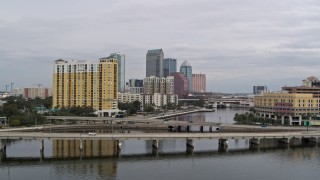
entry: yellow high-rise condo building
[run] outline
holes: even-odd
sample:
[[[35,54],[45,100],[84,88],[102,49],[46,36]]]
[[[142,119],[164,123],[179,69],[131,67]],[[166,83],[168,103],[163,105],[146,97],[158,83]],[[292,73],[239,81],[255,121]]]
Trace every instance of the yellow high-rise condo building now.
[[[56,108],[66,107],[67,108],[75,106],[90,106],[97,110],[104,110],[117,109],[118,71],[118,64],[117,59],[108,57],[110,58],[100,58],[98,63],[93,63],[90,61],[66,61],[61,59],[54,61],[53,82],[53,107]]]

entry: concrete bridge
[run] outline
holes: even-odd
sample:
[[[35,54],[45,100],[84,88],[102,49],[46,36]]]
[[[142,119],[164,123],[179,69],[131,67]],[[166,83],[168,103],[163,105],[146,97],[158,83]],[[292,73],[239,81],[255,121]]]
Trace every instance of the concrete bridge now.
[[[81,152],[83,148],[82,140],[112,140],[116,142],[118,150],[122,149],[121,148],[121,141],[128,140],[152,140],[152,146],[155,150],[159,148],[159,141],[166,140],[185,140],[187,149],[194,149],[194,140],[209,139],[218,139],[219,145],[219,149],[226,149],[228,146],[228,139],[248,139],[250,144],[254,146],[260,146],[264,140],[269,139],[273,139],[276,143],[287,144],[293,143],[298,139],[300,142],[319,143],[320,131],[314,131],[312,132],[275,132],[253,133],[128,133],[106,134],[96,134],[92,135],[80,133],[53,133],[31,132],[0,132],[0,137],[1,141],[0,146],[0,151],[5,152],[6,150],[6,140],[15,139],[36,139],[40,140],[40,152],[43,152],[44,148],[44,139],[56,139],[63,140],[61,139],[78,141],[78,147]]]

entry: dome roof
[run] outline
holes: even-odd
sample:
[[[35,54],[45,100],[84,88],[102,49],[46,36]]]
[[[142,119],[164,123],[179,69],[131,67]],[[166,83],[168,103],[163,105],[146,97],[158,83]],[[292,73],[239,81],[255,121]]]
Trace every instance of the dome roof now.
[[[313,76],[309,76],[311,77],[305,78],[309,81],[317,81],[319,79]]]

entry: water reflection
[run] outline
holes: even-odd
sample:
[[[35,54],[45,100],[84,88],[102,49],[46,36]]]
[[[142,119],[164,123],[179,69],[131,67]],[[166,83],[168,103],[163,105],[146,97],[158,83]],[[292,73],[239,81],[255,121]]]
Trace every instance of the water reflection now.
[[[196,122],[205,122],[206,120],[206,113],[193,113],[195,114],[190,114],[181,116],[177,116],[176,119],[176,120],[181,121]]]
[[[81,141],[77,140],[52,140],[52,157],[55,158],[64,158],[85,157],[99,157],[112,156],[116,156],[118,153],[117,143],[116,141],[108,140],[82,140],[82,151],[81,148]]]
[[[249,179],[245,176],[253,177],[257,179],[261,176],[266,176],[265,171],[261,171],[262,167],[272,174],[266,177],[278,179],[298,179],[280,175],[279,168],[273,168],[281,166],[281,171],[290,171],[292,177],[296,177],[295,171],[291,173],[291,169],[307,169],[309,177],[314,179],[315,175],[309,175],[319,168],[320,150],[317,146],[311,145],[298,146],[255,148],[248,148],[248,142],[245,140],[230,140],[230,144],[229,149],[219,149],[216,140],[200,140],[195,142],[195,150],[186,149],[185,141],[164,141],[160,143],[158,151],[152,151],[151,145],[151,141],[139,141],[143,146],[132,146],[126,142],[125,152],[133,148],[140,150],[146,148],[148,152],[136,154],[126,154],[122,149],[120,154],[116,154],[116,141],[89,141],[84,143],[82,152],[77,148],[80,146],[79,141],[71,140],[50,140],[52,147],[52,156],[48,155],[42,159],[39,157],[35,158],[23,157],[15,158],[13,153],[9,152],[14,156],[3,159],[0,163],[0,175],[1,179],[28,179],[32,178],[39,179],[125,179],[143,179],[147,177],[151,179],[158,177],[170,179],[196,179],[195,175],[198,174],[204,175],[200,177],[206,179],[214,175],[218,179],[230,179],[231,177],[242,180]],[[167,172],[178,170],[183,170],[183,174],[168,176]],[[8,148],[9,150],[18,144],[22,144],[25,142],[11,142]],[[227,168],[231,174],[223,173]],[[36,141],[27,141],[28,143],[40,143]],[[240,174],[236,172],[242,169]],[[276,177],[271,176],[278,173]]]

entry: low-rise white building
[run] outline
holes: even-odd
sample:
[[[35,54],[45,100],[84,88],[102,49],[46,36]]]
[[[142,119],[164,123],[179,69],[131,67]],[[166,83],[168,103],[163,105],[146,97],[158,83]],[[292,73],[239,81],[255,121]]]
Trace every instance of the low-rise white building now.
[[[134,101],[140,101],[140,96],[142,95],[138,94],[131,94],[130,92],[124,93],[122,93],[118,92],[118,101],[122,103],[130,103]]]
[[[169,103],[176,104],[177,106],[178,102],[178,95],[170,94],[163,94],[159,93],[149,94],[132,94],[128,92],[126,93],[120,93],[119,91],[118,96],[118,101],[122,103],[130,103],[135,101],[139,101],[141,104],[141,110],[143,110],[145,106],[150,105],[152,105],[156,107],[156,108],[160,108]]]
[[[141,107],[142,111],[146,105],[153,105],[157,108],[160,108],[170,103],[178,105],[178,95],[170,94],[166,94],[156,93],[154,94],[142,94],[140,98]]]

